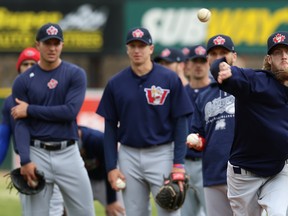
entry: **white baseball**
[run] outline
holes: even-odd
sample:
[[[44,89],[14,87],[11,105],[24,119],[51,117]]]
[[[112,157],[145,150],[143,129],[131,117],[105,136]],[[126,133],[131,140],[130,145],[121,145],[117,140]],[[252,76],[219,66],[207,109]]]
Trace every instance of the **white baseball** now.
[[[187,142],[188,142],[194,145],[198,143],[199,142],[199,138],[197,134],[193,133],[192,133],[188,135],[187,138]]]
[[[116,181],[116,186],[120,189],[124,189],[126,187],[126,183],[121,179],[119,177]]]
[[[32,180],[28,182],[29,187],[30,187],[34,188],[38,186],[38,181],[36,180],[37,181]]]
[[[211,11],[210,10],[206,8],[203,8],[199,10],[197,14],[198,19],[202,22],[206,22],[210,20],[211,15]]]

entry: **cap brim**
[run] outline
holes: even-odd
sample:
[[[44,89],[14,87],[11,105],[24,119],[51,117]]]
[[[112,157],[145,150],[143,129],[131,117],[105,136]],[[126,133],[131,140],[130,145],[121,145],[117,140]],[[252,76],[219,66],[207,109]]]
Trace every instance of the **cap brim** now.
[[[207,62],[207,60],[206,56],[200,55],[196,55],[192,57],[188,57],[188,60],[201,59],[205,59]]]
[[[208,47],[206,52],[208,55],[208,51],[209,53],[213,48],[220,47],[224,48],[229,51],[232,52],[233,52],[235,51],[223,45],[215,45],[213,46],[209,48]]]
[[[159,63],[157,62],[164,61],[171,63],[176,62],[174,61],[173,60],[169,58],[163,57],[157,56],[159,57],[155,57],[154,60],[154,62]]]
[[[57,36],[48,36],[44,38],[43,38],[40,40],[39,41],[43,42],[48,40],[51,39],[57,39],[61,41],[63,41],[63,39],[61,37]]]
[[[129,39],[131,40],[127,40],[126,43],[127,44],[131,43],[133,41],[139,41],[144,43],[148,45],[149,45],[151,44],[146,41],[142,39]]]
[[[286,42],[282,43],[281,42],[276,44],[275,44],[271,47],[270,48],[267,53],[269,55],[270,55],[274,48],[279,45],[283,45],[288,46],[288,43],[284,43]]]

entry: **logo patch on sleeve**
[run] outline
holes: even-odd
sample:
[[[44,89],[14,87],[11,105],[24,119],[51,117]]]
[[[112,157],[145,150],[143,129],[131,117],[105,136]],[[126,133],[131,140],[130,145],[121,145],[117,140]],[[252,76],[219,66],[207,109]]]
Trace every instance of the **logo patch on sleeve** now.
[[[168,89],[163,89],[160,87],[155,87],[154,85],[150,88],[145,88],[144,91],[146,92],[146,96],[148,104],[155,105],[162,105],[164,104],[167,97],[170,92],[170,90]]]

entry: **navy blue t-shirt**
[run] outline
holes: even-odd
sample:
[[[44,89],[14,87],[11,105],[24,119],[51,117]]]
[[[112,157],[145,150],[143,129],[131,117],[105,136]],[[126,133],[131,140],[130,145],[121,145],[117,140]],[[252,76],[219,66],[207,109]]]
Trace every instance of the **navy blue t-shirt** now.
[[[118,135],[117,139],[122,145],[126,145],[131,147],[140,148],[172,142],[174,138],[175,123],[177,118],[189,115],[193,111],[191,102],[179,78],[176,73],[158,64],[153,64],[152,70],[147,74],[143,76],[137,76],[132,70],[130,66],[112,77],[105,88],[103,95],[98,108],[97,113],[105,118],[105,121],[109,121],[117,123],[119,122]],[[117,149],[115,143],[109,143],[109,146],[105,146],[109,152],[117,157]],[[185,139],[184,141],[182,151],[186,151]],[[108,167],[116,166],[112,164]],[[174,156],[178,157],[179,155]]]
[[[205,138],[206,142],[202,157],[203,167],[202,165],[203,173],[203,186],[209,186],[227,184],[227,165],[231,147],[233,142],[234,134],[234,127],[235,121],[234,117],[235,109],[234,107],[235,97],[219,89],[217,84],[214,79],[213,79],[208,87],[198,94],[195,104],[195,109],[192,118],[192,133],[198,133]]]
[[[37,139],[45,141],[78,140],[78,136],[76,118],[84,100],[86,89],[86,72],[81,68],[68,62],[62,61],[58,67],[50,71],[43,71],[38,64],[33,66],[17,77],[13,85],[12,92],[13,99],[17,98],[28,103],[28,118],[16,120],[15,127],[15,140],[22,164],[30,162],[29,152],[30,139]]]

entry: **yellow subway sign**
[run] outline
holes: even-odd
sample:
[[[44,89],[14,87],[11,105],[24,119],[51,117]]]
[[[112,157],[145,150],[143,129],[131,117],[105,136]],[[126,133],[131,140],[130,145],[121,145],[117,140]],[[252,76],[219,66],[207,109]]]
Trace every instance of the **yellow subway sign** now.
[[[150,31],[156,47],[156,51],[169,46],[179,47],[190,46],[197,44],[205,44],[210,37],[219,34],[225,34],[231,36],[235,44],[237,52],[254,53],[262,53],[266,51],[266,42],[269,35],[275,31],[279,30],[288,31],[288,4],[282,1],[276,1],[272,4],[267,1],[261,1],[261,5],[258,1],[250,1],[249,4],[245,1],[225,2],[223,1],[215,3],[211,2],[204,4],[189,2],[178,2],[174,2],[156,3],[152,4],[148,2],[147,3],[131,2],[126,5],[126,23],[127,29],[133,26],[142,26],[147,27]],[[197,12],[201,7],[205,7],[211,10],[212,14],[210,21],[206,23],[200,22],[197,17]]]

